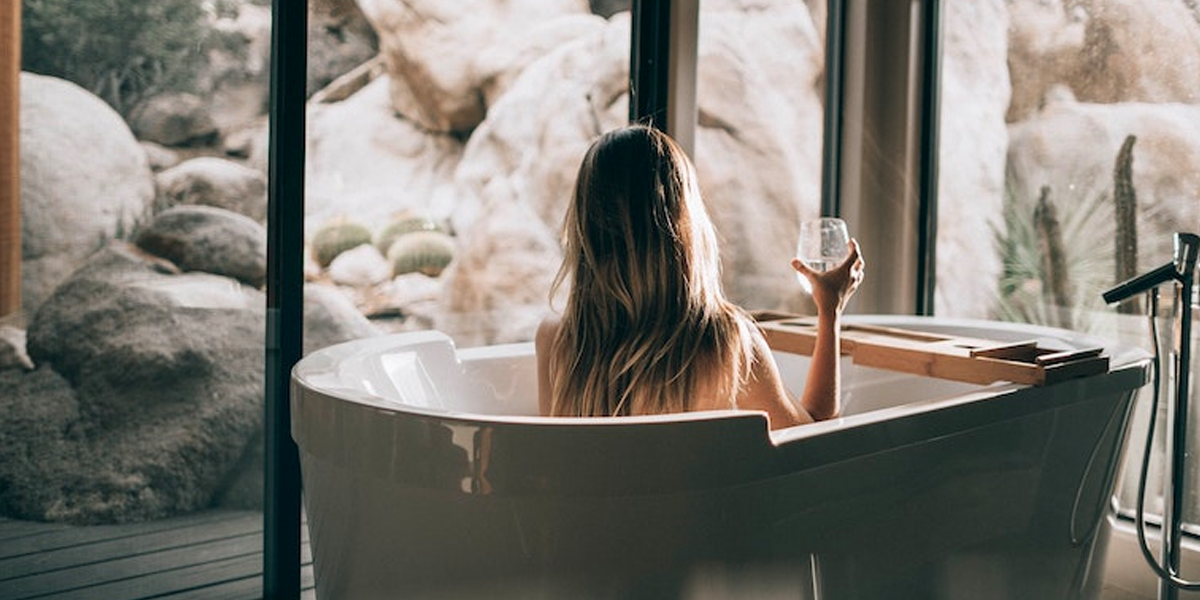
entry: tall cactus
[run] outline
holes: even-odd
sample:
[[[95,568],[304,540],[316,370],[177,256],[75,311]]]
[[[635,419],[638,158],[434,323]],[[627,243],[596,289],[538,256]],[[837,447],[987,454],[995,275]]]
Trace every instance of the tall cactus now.
[[[1062,228],[1057,215],[1057,210],[1050,198],[1050,186],[1043,186],[1033,216],[1036,228],[1042,263],[1043,294],[1053,307],[1057,307],[1058,321],[1057,325],[1069,329],[1073,327],[1072,310],[1074,306],[1070,277],[1068,270]]]
[[[1125,139],[1115,160],[1113,175],[1114,181],[1114,215],[1116,227],[1115,248],[1115,282],[1125,281],[1137,275],[1138,261],[1137,249],[1136,210],[1137,200],[1132,178],[1133,168],[1133,148],[1137,137],[1129,134]],[[1137,301],[1123,303],[1117,307],[1118,311],[1125,313],[1136,313],[1141,311]]]

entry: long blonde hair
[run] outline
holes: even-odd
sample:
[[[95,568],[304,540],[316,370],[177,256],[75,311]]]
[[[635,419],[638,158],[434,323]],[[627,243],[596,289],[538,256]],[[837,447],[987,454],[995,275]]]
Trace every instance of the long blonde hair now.
[[[674,140],[654,129],[636,124],[602,135],[589,149],[582,162],[563,228],[564,260],[554,283],[554,290],[570,279],[568,299],[550,354],[551,414],[566,416],[605,416],[678,412],[696,407],[696,393],[721,394],[731,405],[749,373],[749,318],[725,298],[722,290],[716,234],[700,195],[692,163]]]

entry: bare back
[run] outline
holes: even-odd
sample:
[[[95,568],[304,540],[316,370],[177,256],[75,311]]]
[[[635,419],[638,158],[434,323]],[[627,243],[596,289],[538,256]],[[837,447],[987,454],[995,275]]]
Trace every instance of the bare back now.
[[[812,422],[812,417],[795,403],[784,386],[774,359],[764,337],[755,325],[751,324],[743,329],[751,335],[752,363],[750,376],[733,399],[718,391],[722,388],[720,374],[716,372],[692,394],[691,410],[725,410],[732,409],[759,410],[767,413],[772,429]],[[535,345],[538,379],[538,401],[540,414],[550,416],[553,402],[550,381],[550,359],[554,340],[561,326],[559,318],[555,316],[544,319],[537,330]]]

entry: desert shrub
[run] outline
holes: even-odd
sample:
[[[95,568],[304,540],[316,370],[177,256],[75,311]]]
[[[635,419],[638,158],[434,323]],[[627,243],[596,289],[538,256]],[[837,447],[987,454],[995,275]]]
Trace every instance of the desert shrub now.
[[[209,49],[219,44],[228,46],[228,39],[209,25],[201,0],[22,0],[22,69],[71,81],[99,96],[125,117],[144,99],[161,92],[192,92],[198,71],[206,64]]]
[[[1081,197],[1071,185],[1060,185],[1059,190],[1066,189],[1066,195],[1049,185],[1043,186],[1040,198],[1028,198],[1007,190],[1004,208],[1004,230],[994,232],[994,242],[1005,264],[999,282],[996,314],[1001,319],[1090,331],[1093,327],[1093,316],[1107,310],[1101,298],[1104,290],[1132,276],[1136,270],[1137,214],[1148,220],[1157,219],[1156,211],[1137,208],[1137,194],[1133,184],[1133,148],[1136,137],[1129,135],[1114,161],[1112,190]],[[1061,208],[1049,212],[1059,235],[1057,240],[1047,239],[1044,224],[1047,212],[1039,209],[1039,205],[1057,205]]]
[[[994,239],[1004,264],[999,282],[999,293],[996,311],[998,318],[1005,320],[1086,330],[1090,328],[1090,315],[1104,309],[1100,293],[1113,283],[1113,249],[1100,241],[1115,237],[1112,202],[1106,193],[1084,198],[1054,195],[1055,188],[1047,188],[1049,199],[1060,206],[1062,240],[1065,268],[1060,272],[1050,272],[1045,251],[1046,241],[1041,239],[1036,213],[1038,199],[1018,197],[1010,192],[1004,206],[1004,231],[994,232]],[[1063,284],[1072,292],[1070,306],[1064,306],[1052,291]],[[1069,278],[1064,283],[1057,278]]]

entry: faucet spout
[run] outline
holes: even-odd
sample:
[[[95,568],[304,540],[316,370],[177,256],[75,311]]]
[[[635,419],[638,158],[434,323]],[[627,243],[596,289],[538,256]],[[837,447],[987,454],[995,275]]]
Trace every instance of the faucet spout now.
[[[1198,253],[1200,253],[1200,235],[1189,233],[1176,233],[1174,237],[1174,260],[1179,277],[1184,277],[1190,273],[1195,269],[1197,261]]]

